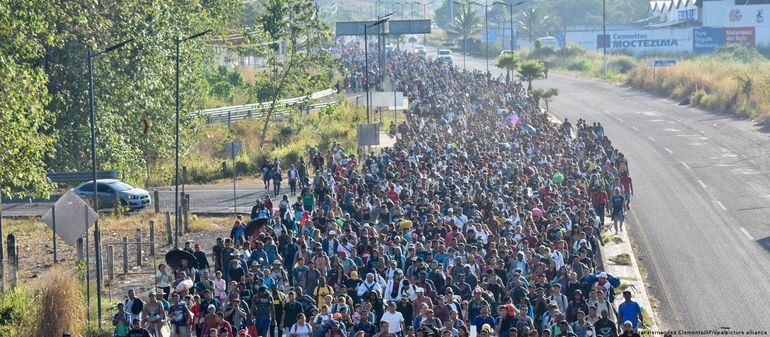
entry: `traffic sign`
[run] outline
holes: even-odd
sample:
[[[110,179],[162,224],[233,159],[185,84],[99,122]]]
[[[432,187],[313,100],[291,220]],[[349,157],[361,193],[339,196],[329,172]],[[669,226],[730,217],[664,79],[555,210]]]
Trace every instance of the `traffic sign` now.
[[[653,62],[653,66],[656,67],[663,67],[676,65],[676,60],[670,59],[672,60],[654,60]]]
[[[42,217],[42,221],[52,228],[66,242],[73,246],[76,242],[98,218],[98,214],[84,201],[74,192],[70,190],[60,197],[49,211]]]
[[[227,152],[233,156],[239,153],[241,148],[241,143],[239,142],[226,142],[225,144],[225,148]]]

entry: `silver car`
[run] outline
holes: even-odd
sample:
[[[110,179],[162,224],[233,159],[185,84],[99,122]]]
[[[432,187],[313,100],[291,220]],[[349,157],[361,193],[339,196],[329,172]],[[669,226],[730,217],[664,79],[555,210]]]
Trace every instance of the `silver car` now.
[[[114,179],[97,179],[97,195],[100,208],[115,208],[115,193],[117,193],[119,200],[121,206],[131,209],[139,209],[143,208],[151,203],[151,198],[147,190],[134,187],[121,181]],[[93,199],[93,183],[90,181],[80,185],[72,190],[83,199]]]

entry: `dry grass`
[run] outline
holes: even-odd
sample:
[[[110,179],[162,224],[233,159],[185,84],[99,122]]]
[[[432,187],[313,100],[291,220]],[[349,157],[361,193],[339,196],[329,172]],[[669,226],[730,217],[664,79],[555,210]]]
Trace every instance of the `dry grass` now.
[[[75,336],[82,336],[84,327],[85,307],[85,303],[75,271],[62,268],[54,268],[48,274],[40,279],[47,284],[43,289],[43,293],[40,304],[39,318],[35,320],[37,323],[35,336],[50,337],[57,337],[62,336],[64,332],[68,332]]]
[[[654,69],[648,65],[641,66],[629,76],[628,83],[634,87],[679,100],[690,98],[691,105],[705,108],[713,111],[730,113],[751,119],[767,118],[770,114],[770,61],[759,56],[749,59],[741,59],[739,53],[746,51],[738,50],[731,54],[724,53],[697,57],[693,59],[678,61],[676,66]]]
[[[630,266],[631,262],[629,254],[625,253],[622,253],[613,258],[608,259],[615,264],[618,265]]]

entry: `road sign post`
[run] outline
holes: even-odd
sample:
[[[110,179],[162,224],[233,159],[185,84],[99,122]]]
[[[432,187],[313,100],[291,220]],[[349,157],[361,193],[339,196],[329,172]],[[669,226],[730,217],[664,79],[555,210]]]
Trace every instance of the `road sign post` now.
[[[226,142],[225,145],[225,149],[230,153],[233,165],[232,169],[233,189],[233,207],[234,215],[237,215],[237,205],[236,182],[236,154],[240,151],[241,147],[241,142]]]
[[[656,71],[657,67],[665,67],[672,66],[676,65],[676,60],[674,59],[667,59],[665,60],[654,60],[652,61],[653,71],[653,81],[656,81]]]

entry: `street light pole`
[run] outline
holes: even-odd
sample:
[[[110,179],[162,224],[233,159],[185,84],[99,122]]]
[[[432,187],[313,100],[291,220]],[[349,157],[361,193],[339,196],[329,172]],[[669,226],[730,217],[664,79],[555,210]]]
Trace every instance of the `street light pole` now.
[[[210,29],[185,38],[176,37],[175,40],[175,120],[176,124],[175,129],[175,212],[175,235],[174,239],[175,243],[175,248],[178,249],[179,233],[179,224],[181,219],[181,215],[179,203],[179,155],[180,143],[179,139],[180,129],[180,103],[179,82],[180,54],[180,44],[182,42],[194,39],[213,31]]]
[[[510,49],[512,53],[514,49],[514,38],[513,17],[513,7],[518,6],[526,2],[526,0],[524,0],[513,4],[514,3],[509,4],[499,1],[498,1],[493,4],[502,5],[508,7],[509,11],[510,19]]]
[[[379,26],[389,20],[389,16],[393,15],[395,13],[389,13],[374,23],[370,25],[364,24],[365,50],[365,70],[366,74],[365,79],[365,83],[367,98],[367,123],[371,123],[371,107],[370,90],[369,73],[368,50],[368,28],[378,27],[378,36],[379,34]]]
[[[607,46],[606,23],[606,0],[602,0],[602,17],[603,23],[602,21],[603,29],[603,44],[602,42],[603,48],[603,76],[607,77],[606,76],[607,68]],[[565,32],[566,34],[566,30],[565,28]]]
[[[466,8],[467,3],[463,3],[452,1],[453,2],[458,5],[462,6],[463,23],[463,27],[459,27],[463,30],[463,71],[466,71],[466,57],[467,51],[466,53],[467,39],[467,30],[465,26],[466,25],[465,20],[467,20],[467,17],[464,17],[467,15]]]
[[[96,155],[95,120],[94,97],[93,72],[93,58],[100,55],[120,48],[135,39],[130,39],[107,48],[102,51],[95,53],[91,49],[87,53],[88,83],[90,123],[91,149],[92,179],[94,208],[98,212],[97,176]],[[98,218],[94,223],[94,240],[96,260],[96,280],[97,302],[97,319],[99,328],[101,328],[102,306],[101,296],[102,278],[101,239],[99,222]],[[114,206],[119,208],[119,205]]]

